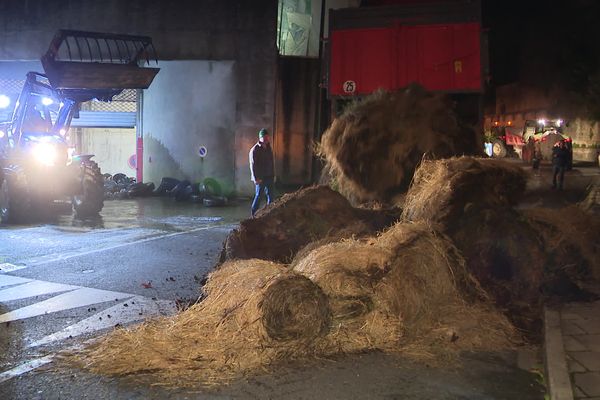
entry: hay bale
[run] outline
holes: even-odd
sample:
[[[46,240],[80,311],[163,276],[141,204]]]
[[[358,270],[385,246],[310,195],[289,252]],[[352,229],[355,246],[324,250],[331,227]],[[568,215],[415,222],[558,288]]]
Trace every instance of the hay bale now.
[[[384,210],[366,210],[354,208],[341,194],[326,186],[313,186],[283,196],[265,209],[258,212],[256,217],[242,221],[239,228],[230,233],[225,241],[221,257],[221,263],[227,260],[256,258],[278,262],[290,262],[298,251],[312,242],[320,240],[333,241],[354,236],[363,236],[372,234],[388,226],[399,218],[399,212]]]
[[[407,194],[402,215],[403,220],[412,221],[424,220],[445,225],[450,225],[455,221],[461,218],[466,208],[473,207],[480,209],[491,208],[509,208],[518,202],[524,192],[526,184],[526,175],[519,166],[509,164],[500,160],[464,157],[441,160],[427,160],[423,162],[415,173],[413,182]]]
[[[218,271],[211,274],[205,287],[206,299],[174,317],[154,320],[130,329],[117,329],[68,360],[93,372],[111,375],[154,373],[156,384],[187,387],[202,384],[207,385],[224,382],[236,376],[256,371],[278,361],[304,357],[321,352],[317,348],[329,330],[331,314],[326,296],[316,285],[306,278],[292,273],[286,266],[259,260],[246,260],[224,264]]]
[[[370,312],[373,308],[373,287],[389,269],[391,254],[389,250],[381,246],[375,246],[374,243],[355,240],[345,240],[320,246],[307,254],[303,257],[295,259],[292,265],[294,271],[307,277],[321,287],[330,300],[333,314],[335,319],[342,319],[353,318]]]
[[[501,161],[462,157],[445,160],[424,161],[417,171],[404,205],[403,220],[422,221],[435,225],[440,231],[449,236],[465,259],[467,269],[477,280],[498,306],[506,310],[512,321],[532,338],[537,339],[541,333],[542,306],[546,299],[559,297],[564,300],[583,299],[585,294],[580,287],[581,279],[590,264],[584,259],[593,260],[593,253],[589,245],[586,258],[573,242],[566,245],[565,236],[570,236],[578,240],[581,235],[578,230],[573,230],[567,235],[559,235],[558,220],[565,226],[580,226],[569,218],[552,220],[551,215],[562,216],[565,211],[521,212],[512,208],[519,200],[525,188],[525,175],[521,168]],[[576,212],[567,211],[566,215],[575,217]],[[553,245],[553,241],[562,244]]]
[[[211,274],[204,288],[206,299],[203,303],[206,308],[228,310],[238,308],[243,302],[243,309],[236,313],[237,325],[241,326],[258,323],[261,336],[269,340],[295,340],[304,339],[311,340],[318,336],[323,336],[329,328],[330,316],[328,301],[322,290],[308,279],[292,273],[286,266],[260,260],[230,262]]]
[[[359,351],[365,349],[398,350],[417,356],[433,357],[442,353],[451,354],[457,349],[492,348],[505,348],[516,337],[514,329],[504,316],[486,304],[487,296],[476,281],[467,271],[464,261],[447,237],[434,232],[425,224],[412,224],[398,223],[377,237],[362,241],[346,240],[319,247],[293,264],[294,271],[305,275],[319,285],[330,298],[337,334],[345,339],[336,345],[345,352]],[[480,323],[472,320],[473,315],[478,315]]]
[[[473,130],[461,123],[454,111],[449,99],[440,94],[429,93],[418,85],[413,85],[396,92],[379,91],[348,107],[343,115],[335,119],[329,128],[323,135],[318,152],[326,161],[326,169],[332,177],[337,188],[348,198],[355,198],[360,202],[374,200],[388,202],[397,194],[407,190],[415,170],[425,153],[434,158],[446,158],[451,156],[467,154],[476,155],[482,154],[482,144]]]
[[[266,289],[258,306],[262,324],[268,337],[274,340],[310,340],[326,334],[330,327],[330,313],[328,300],[320,288],[303,276],[293,276],[291,277],[279,277]]]

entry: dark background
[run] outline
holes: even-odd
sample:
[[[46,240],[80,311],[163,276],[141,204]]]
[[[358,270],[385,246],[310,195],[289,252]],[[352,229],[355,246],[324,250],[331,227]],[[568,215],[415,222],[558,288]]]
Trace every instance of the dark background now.
[[[489,88],[492,93],[495,86],[516,82],[520,84],[559,90],[562,94],[563,102],[579,109],[596,119],[600,119],[600,2],[592,0],[546,1],[537,0],[525,1],[508,0],[496,1],[482,0],[483,27],[489,35],[490,67]]]

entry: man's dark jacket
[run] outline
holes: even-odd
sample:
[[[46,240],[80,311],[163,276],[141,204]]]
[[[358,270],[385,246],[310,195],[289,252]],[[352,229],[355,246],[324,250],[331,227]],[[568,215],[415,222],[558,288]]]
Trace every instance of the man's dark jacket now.
[[[564,147],[559,147],[557,146],[553,148],[552,155],[552,162],[553,166],[564,168],[567,167],[569,159],[569,151]]]
[[[268,144],[257,142],[251,149],[249,153],[249,162],[252,180],[254,183],[258,179],[268,182],[272,182],[274,178],[274,163],[272,150],[270,144]]]

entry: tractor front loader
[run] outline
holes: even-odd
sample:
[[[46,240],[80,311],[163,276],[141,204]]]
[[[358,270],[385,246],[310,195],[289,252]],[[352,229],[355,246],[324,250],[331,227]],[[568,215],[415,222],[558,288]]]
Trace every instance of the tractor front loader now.
[[[97,163],[91,160],[94,155],[70,154],[67,138],[71,120],[78,111],[81,103],[93,99],[108,101],[125,89],[147,89],[160,69],[143,66],[150,63],[150,53],[156,61],[152,40],[148,37],[61,30],[56,35],[41,61],[46,73],[29,72],[18,100],[15,104],[11,120],[0,124],[0,223],[21,222],[34,212],[43,209],[54,201],[70,198],[76,217],[82,218],[98,214],[103,207],[103,178]]]

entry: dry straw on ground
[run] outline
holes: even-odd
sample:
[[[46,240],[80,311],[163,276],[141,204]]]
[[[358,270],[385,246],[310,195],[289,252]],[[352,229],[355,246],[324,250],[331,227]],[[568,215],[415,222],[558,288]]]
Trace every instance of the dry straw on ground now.
[[[326,173],[330,174],[337,188],[347,197],[358,202],[376,200],[388,203],[399,193],[403,192],[408,188],[415,169],[425,154],[434,159],[467,154],[475,155],[481,153],[482,144],[473,130],[460,122],[455,113],[449,100],[441,94],[432,94],[415,84],[397,92],[377,92],[348,107],[343,114],[335,120],[324,134],[318,148],[319,153],[326,161]]]
[[[563,284],[569,281],[584,287],[591,277],[600,280],[600,242],[597,235],[600,231],[600,219],[585,212],[575,205],[559,209],[542,209],[542,208],[526,210],[523,213],[527,218],[530,225],[534,227],[543,240],[544,248],[552,263],[547,271],[554,274],[553,279],[557,281],[556,284]]]
[[[225,263],[208,278],[205,300],[176,316],[145,323],[132,329],[118,329],[81,352],[74,360],[93,372],[112,375],[152,373],[156,384],[172,386],[191,386],[221,383],[238,376],[255,374],[290,361],[377,349],[400,352],[420,359],[437,360],[455,355],[462,350],[506,348],[516,339],[514,330],[504,317],[483,303],[473,303],[465,300],[456,285],[473,280],[465,277],[464,263],[447,238],[436,234],[424,225],[398,224],[380,236],[361,241],[346,240],[316,248],[294,265],[294,270],[282,265],[254,259]]]
[[[327,299],[321,290],[306,278],[291,273],[285,266],[260,260],[245,260],[226,264],[211,275],[205,288],[207,297],[203,301],[171,318],[163,318],[147,322],[131,329],[118,329],[93,344],[70,360],[94,372],[111,375],[126,375],[140,373],[152,373],[156,384],[178,386],[208,385],[226,381],[234,376],[251,372],[255,373],[277,361],[308,357],[320,352],[320,338],[326,335],[331,325],[331,316]]]

